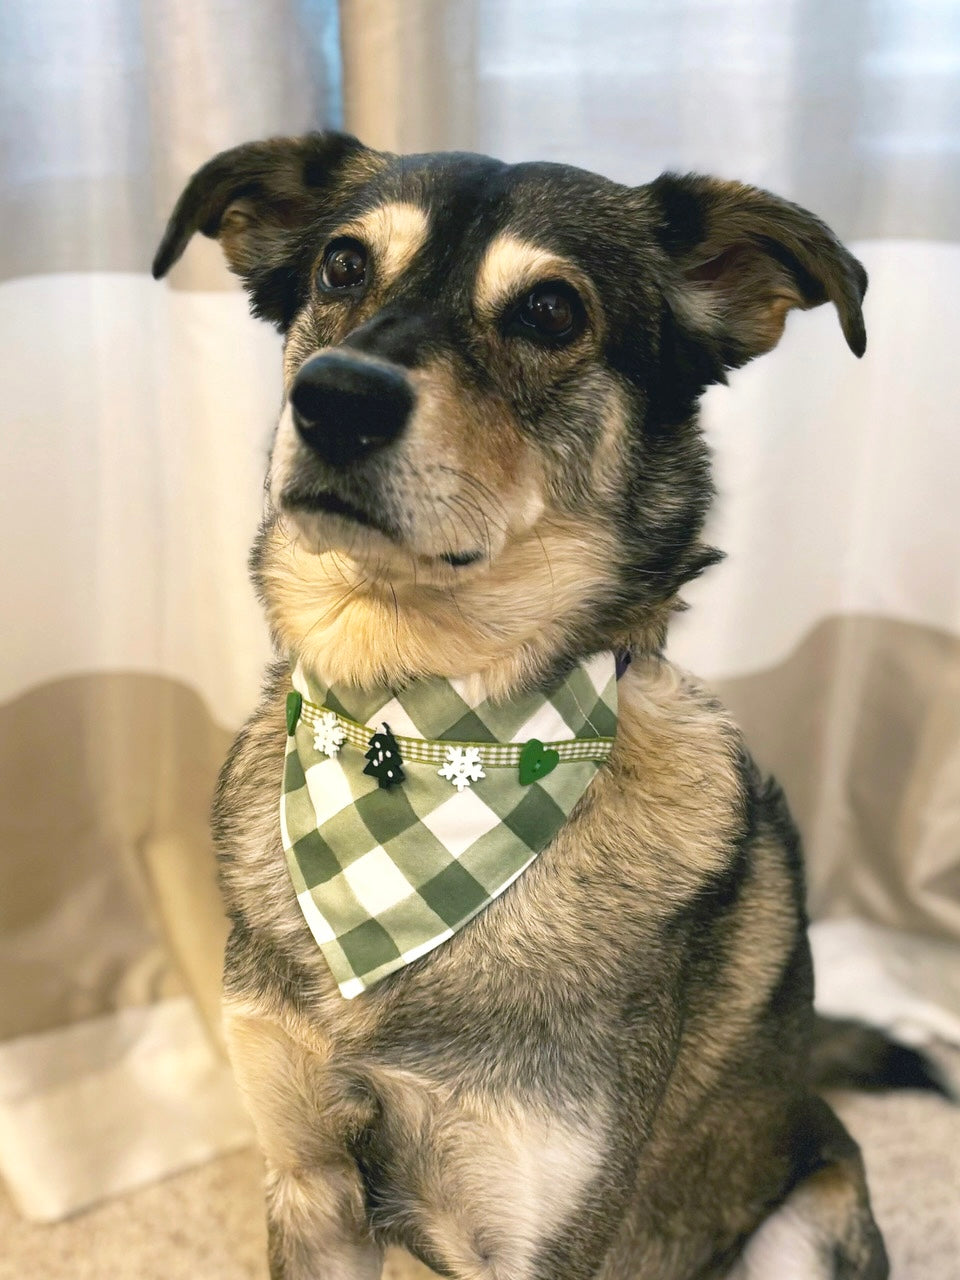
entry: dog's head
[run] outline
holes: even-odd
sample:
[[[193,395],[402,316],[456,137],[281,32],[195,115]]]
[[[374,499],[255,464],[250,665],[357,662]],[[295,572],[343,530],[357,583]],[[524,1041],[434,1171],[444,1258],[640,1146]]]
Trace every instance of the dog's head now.
[[[268,510],[254,561],[278,642],[336,675],[364,681],[427,671],[453,675],[502,666],[505,684],[630,635],[656,645],[680,587],[717,557],[698,540],[711,491],[707,455],[696,422],[696,403],[705,387],[778,342],[788,310],[834,302],[849,346],[862,355],[865,271],[819,220],[795,205],[735,182],[667,175],[636,189],[552,163],[512,165],[458,153],[401,157],[372,151],[347,135],[326,133],[240,146],[215,158],[193,177],[177,204],[153,266],[156,277],[168,271],[196,230],[215,237],[250,294],[253,310],[285,333],[285,399],[270,462]]]

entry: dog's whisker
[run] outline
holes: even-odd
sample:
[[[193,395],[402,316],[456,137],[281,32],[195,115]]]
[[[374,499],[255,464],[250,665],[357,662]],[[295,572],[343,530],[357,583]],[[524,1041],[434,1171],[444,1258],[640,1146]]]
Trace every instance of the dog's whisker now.
[[[369,585],[369,580],[366,576],[362,576],[346,591],[331,603],[305,632],[305,637],[309,637],[314,631],[325,623],[334,615],[340,612],[344,604],[352,597]]]
[[[556,584],[551,560],[541,534],[535,525],[533,533],[539,545],[550,579],[552,600],[556,599]]]
[[[460,469],[442,464],[439,464],[440,469],[451,475],[459,482],[477,491],[481,497],[494,508],[498,508],[504,517],[500,529],[505,532],[509,522],[507,515],[500,498],[486,485],[476,477]]]
[[[490,531],[481,508],[458,495],[448,495],[439,499],[451,514],[447,517],[453,522],[453,515],[455,511],[459,512],[459,517],[463,522],[471,525],[480,543],[484,555],[489,558],[491,551]]]
[[[400,639],[401,619],[400,612],[400,606],[396,590],[392,582],[387,581],[393,599],[395,618],[395,643],[398,654],[401,652]]]

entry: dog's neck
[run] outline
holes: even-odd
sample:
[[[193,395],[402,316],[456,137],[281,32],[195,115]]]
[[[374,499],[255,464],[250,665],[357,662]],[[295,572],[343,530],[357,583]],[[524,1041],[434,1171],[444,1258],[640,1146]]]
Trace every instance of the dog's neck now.
[[[593,584],[609,584],[614,551],[593,534],[588,543],[572,527],[541,530],[506,547],[492,570],[474,572],[449,587],[383,577],[377,565],[334,552],[312,553],[273,527],[260,548],[257,574],[277,647],[331,683],[371,687],[406,683],[419,677],[476,678],[491,698],[504,699],[548,682],[565,663],[601,648],[627,648],[649,652],[661,647],[672,601],[608,634],[597,629],[597,595]]]

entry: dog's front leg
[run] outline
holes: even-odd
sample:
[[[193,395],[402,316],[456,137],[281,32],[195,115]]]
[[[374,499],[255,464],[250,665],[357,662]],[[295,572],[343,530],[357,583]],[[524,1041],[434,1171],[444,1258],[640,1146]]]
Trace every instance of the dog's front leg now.
[[[355,1168],[351,1176],[329,1165],[311,1169],[283,1170],[273,1168],[268,1162],[267,1199],[268,1254],[271,1280],[379,1280],[383,1252],[376,1246],[354,1204],[358,1182]]]
[[[227,1010],[225,1020],[228,1047],[235,1075],[254,1123],[267,1164],[266,1200],[271,1280],[378,1280],[383,1254],[370,1234],[360,1174],[348,1148],[348,1137],[364,1127],[370,1100],[328,1069],[320,1056],[298,1044],[275,1023],[254,1014]]]

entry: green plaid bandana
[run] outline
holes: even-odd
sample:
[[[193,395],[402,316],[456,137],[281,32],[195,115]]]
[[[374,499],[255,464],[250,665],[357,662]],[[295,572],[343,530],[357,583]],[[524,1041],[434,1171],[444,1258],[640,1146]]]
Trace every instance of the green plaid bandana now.
[[[471,695],[472,682],[437,678],[418,681],[398,691],[327,685],[295,665],[288,702],[288,735],[281,801],[281,830],[287,862],[301,908],[344,996],[350,999],[380,979],[438,946],[506,889],[553,839],[611,750],[617,723],[617,687],[614,654],[605,651],[579,664],[553,688],[503,703]],[[385,775],[395,761],[370,741],[388,727],[390,747],[399,749],[401,782],[392,783]]]

